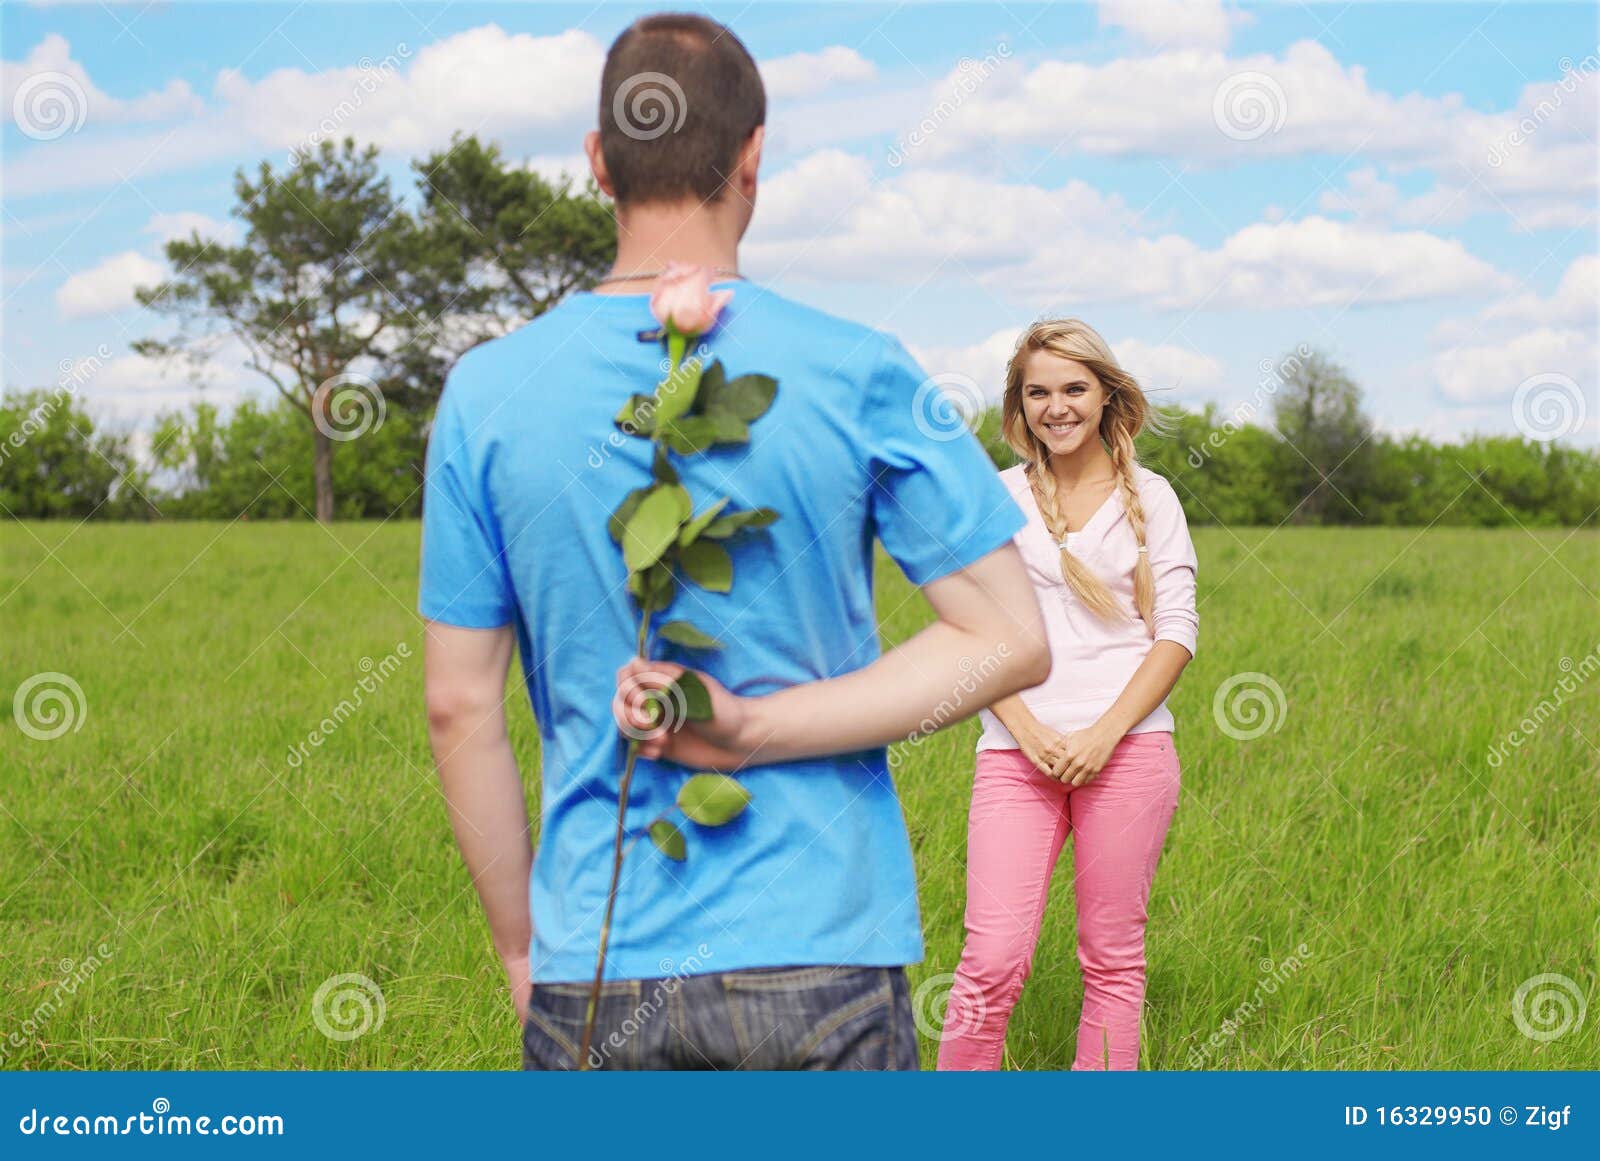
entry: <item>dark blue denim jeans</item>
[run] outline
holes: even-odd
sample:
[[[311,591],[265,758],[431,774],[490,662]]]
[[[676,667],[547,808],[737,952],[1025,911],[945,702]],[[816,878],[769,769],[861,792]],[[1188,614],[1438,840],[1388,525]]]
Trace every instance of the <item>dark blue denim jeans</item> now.
[[[917,1070],[917,1040],[904,968],[812,966],[752,969],[678,977],[612,981],[603,986],[590,1055],[591,1069]],[[587,983],[534,984],[523,1034],[523,1068],[531,1070],[575,1070],[591,988]]]

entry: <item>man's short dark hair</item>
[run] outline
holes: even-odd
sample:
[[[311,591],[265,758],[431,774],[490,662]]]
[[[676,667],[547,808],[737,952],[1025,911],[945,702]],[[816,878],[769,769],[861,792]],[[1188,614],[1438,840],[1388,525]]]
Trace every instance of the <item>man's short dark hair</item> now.
[[[719,201],[742,147],[765,118],[765,92],[757,66],[743,44],[725,26],[697,14],[662,13],[639,18],[618,37],[609,50],[602,75],[599,114],[601,148],[618,203],[644,203],[693,199]]]

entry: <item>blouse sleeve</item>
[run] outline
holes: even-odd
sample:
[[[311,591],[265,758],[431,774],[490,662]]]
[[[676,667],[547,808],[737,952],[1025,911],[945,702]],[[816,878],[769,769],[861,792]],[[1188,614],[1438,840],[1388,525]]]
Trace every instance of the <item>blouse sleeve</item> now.
[[[1197,559],[1182,506],[1170,483],[1162,479],[1147,489],[1142,497],[1146,511],[1146,545],[1154,582],[1154,639],[1174,641],[1184,647],[1193,658],[1196,651],[1198,628],[1196,597]]]

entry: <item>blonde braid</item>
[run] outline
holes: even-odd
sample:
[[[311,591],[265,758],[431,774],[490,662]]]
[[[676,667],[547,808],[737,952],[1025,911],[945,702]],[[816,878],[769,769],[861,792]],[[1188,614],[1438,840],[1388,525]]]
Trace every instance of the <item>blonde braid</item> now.
[[[1133,574],[1135,605],[1150,634],[1154,637],[1154,581],[1146,547],[1146,518],[1133,473],[1137,461],[1133,437],[1123,424],[1114,422],[1111,429],[1108,449],[1116,471],[1126,513],[1138,547],[1136,562]]]
[[[1060,562],[1064,581],[1091,612],[1100,617],[1110,619],[1121,615],[1112,592],[1100,579],[1064,547],[1067,535],[1066,522],[1059,512],[1057,481],[1047,462],[1029,463],[1027,471],[1036,501],[1049,533],[1060,549]]]

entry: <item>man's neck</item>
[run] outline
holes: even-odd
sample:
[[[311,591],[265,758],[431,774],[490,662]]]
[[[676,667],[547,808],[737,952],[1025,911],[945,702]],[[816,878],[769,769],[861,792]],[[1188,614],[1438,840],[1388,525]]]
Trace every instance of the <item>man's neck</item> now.
[[[645,205],[618,211],[618,252],[609,276],[615,280],[601,284],[597,293],[628,294],[650,290],[651,279],[631,279],[622,276],[659,273],[670,262],[694,264],[725,270],[737,270],[738,240],[721,216],[708,207],[695,203],[664,205]]]

